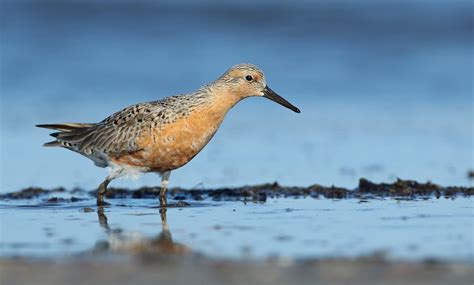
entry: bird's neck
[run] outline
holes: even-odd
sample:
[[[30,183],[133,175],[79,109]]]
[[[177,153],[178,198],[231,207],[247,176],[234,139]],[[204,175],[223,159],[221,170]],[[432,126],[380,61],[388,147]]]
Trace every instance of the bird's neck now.
[[[244,99],[233,92],[228,86],[215,85],[207,86],[207,91],[209,95],[209,102],[208,109],[209,107],[209,112],[213,113],[217,117],[221,117],[222,120],[229,110],[239,102]]]
[[[227,87],[213,84],[200,88],[199,92],[206,94],[206,104],[202,104],[202,111],[217,122],[221,122],[224,118],[227,113],[233,107],[242,99],[237,94],[233,93],[231,89]]]

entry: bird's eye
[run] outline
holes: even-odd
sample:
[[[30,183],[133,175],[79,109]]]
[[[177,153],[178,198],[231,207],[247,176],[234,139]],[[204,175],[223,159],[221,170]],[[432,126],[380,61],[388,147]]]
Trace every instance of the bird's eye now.
[[[246,80],[250,82],[251,80],[252,82],[253,78],[251,75],[247,75],[245,78]]]

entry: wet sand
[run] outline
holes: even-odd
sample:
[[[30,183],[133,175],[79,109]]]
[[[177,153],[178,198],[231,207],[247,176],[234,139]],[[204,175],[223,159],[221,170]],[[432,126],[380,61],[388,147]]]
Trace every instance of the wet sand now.
[[[374,284],[452,284],[472,284],[473,278],[472,266],[463,264],[411,263],[390,263],[373,258],[350,260],[313,260],[288,263],[281,261],[265,261],[261,262],[235,261],[230,260],[218,261],[200,257],[187,257],[165,256],[154,257],[146,256],[139,256],[131,259],[117,261],[113,258],[66,259],[59,261],[4,260],[0,262],[0,272],[2,284],[18,285],[33,284],[37,285],[76,284],[199,284],[207,285],[220,284],[361,284],[369,285]]]
[[[168,198],[172,206],[166,211],[158,211],[155,188],[125,189],[112,188],[106,197],[112,206],[97,208],[94,204],[96,191],[30,188],[0,196],[0,217],[2,221],[2,236],[0,244],[0,284],[130,284],[224,284],[472,284],[474,279],[472,237],[472,187],[443,187],[435,184],[404,180],[378,184],[362,179],[356,189],[315,185],[308,187],[283,187],[277,183],[228,189],[171,189]]]

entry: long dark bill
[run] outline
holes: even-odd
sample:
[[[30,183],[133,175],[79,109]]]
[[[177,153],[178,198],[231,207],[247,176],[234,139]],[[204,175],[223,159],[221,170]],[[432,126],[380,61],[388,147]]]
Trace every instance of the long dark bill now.
[[[280,96],[275,92],[267,86],[266,86],[263,92],[265,97],[287,108],[292,110],[297,113],[300,113],[300,110],[295,106],[290,103],[286,100]]]

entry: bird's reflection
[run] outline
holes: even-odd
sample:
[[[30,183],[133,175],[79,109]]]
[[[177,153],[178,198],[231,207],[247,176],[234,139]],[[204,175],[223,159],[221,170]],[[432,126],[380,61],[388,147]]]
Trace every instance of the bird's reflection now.
[[[100,225],[105,231],[107,235],[107,241],[96,245],[96,251],[108,251],[120,253],[156,254],[181,255],[189,254],[192,251],[187,246],[174,242],[167,222],[166,209],[159,210],[162,224],[161,232],[153,239],[137,233],[128,232],[119,228],[115,229],[111,228],[108,223],[108,219],[104,211],[104,207],[98,207],[98,220]]]

